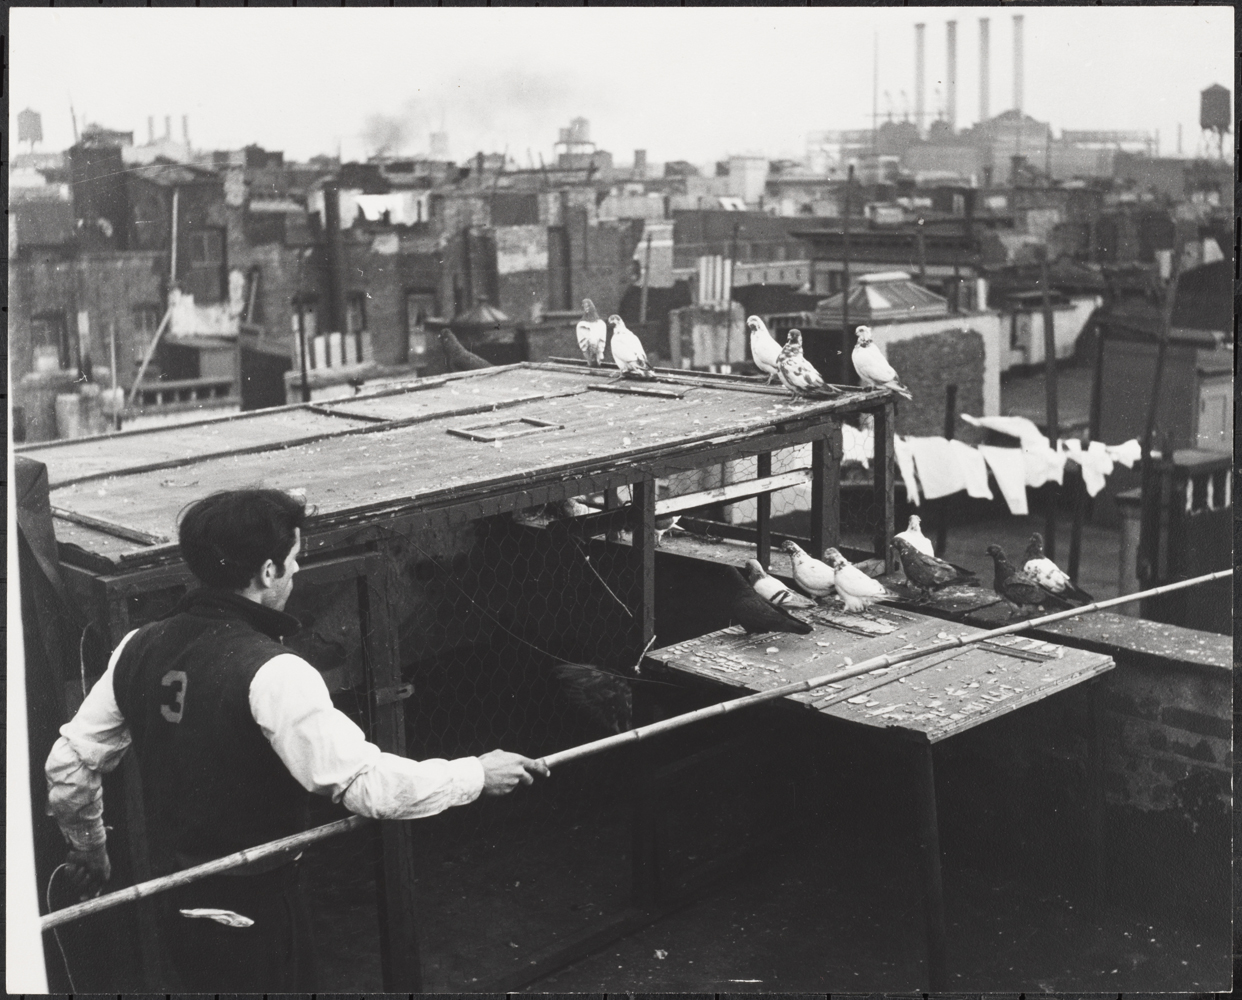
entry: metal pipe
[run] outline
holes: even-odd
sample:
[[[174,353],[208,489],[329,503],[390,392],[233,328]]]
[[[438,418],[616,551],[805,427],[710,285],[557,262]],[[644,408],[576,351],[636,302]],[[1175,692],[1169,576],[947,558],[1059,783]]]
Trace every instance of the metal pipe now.
[[[734,712],[741,708],[798,693],[931,654],[973,644],[1007,634],[1123,604],[1145,599],[1234,575],[1232,568],[1016,623],[965,637],[957,636],[925,648],[874,657],[853,666],[829,674],[720,703],[540,758],[548,768],[624,744],[638,742],[656,734],[682,727],[698,720]],[[171,874],[164,876],[46,914],[40,919],[42,931],[186,884],[310,844],[358,828],[372,820],[356,815]],[[887,675],[876,687],[895,681],[897,675]],[[852,692],[840,692],[835,699]],[[911,671],[899,675],[910,676]]]
[[[843,350],[848,347],[849,325],[849,244],[851,200],[851,191],[854,174],[854,165],[850,164],[848,168],[845,192],[843,218],[843,260],[842,283],[842,308]]]
[[[956,48],[956,20],[948,20],[946,26],[946,119],[952,133],[956,131],[956,97],[957,75]]]
[[[925,63],[924,52],[925,24],[918,22],[915,26],[915,119],[920,138],[924,132],[925,96]]]
[[[1014,109],[1021,113],[1023,106],[1024,66],[1023,65],[1023,28],[1024,16],[1019,14],[1013,16],[1013,99]],[[1021,133],[1021,121],[1019,117],[1019,137]]]
[[[990,96],[989,92],[990,82],[990,27],[988,18],[979,18],[979,46],[980,75],[979,86],[979,117],[981,122],[988,120],[990,116]]]
[[[1043,334],[1045,358],[1046,431],[1050,446],[1055,453],[1058,447],[1059,429],[1058,392],[1056,363],[1054,319],[1050,299],[1047,251],[1046,247],[1040,255],[1040,282],[1042,297]],[[1049,498],[1045,527],[1045,547],[1048,558],[1055,559],[1056,503],[1056,490],[1050,487],[1049,492],[1053,495]]]
[[[339,182],[334,178],[325,182],[322,189],[324,201],[324,216],[326,233],[328,265],[326,330],[321,331],[326,334],[343,331],[343,274],[344,266],[342,241],[341,237],[340,192]]]

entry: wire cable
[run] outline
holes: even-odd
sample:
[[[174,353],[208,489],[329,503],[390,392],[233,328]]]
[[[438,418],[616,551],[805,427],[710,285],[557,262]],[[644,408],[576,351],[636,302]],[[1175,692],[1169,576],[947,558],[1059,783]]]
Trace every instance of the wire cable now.
[[[54,926],[52,930],[60,952],[67,977],[71,988],[71,992],[75,994],[78,992],[72,978],[67,957],[57,930]],[[51,900],[51,891],[53,882],[56,876],[61,870],[69,867],[67,862],[62,862],[52,873],[49,879],[45,896],[49,913],[54,911]]]

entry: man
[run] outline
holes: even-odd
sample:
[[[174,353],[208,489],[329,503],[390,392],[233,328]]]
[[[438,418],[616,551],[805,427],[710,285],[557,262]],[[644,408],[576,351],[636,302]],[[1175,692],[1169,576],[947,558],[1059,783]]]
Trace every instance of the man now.
[[[335,709],[320,673],[280,644],[299,624],[283,611],[292,590],[305,515],[304,502],[278,490],[249,489],[216,493],[191,505],[180,521],[181,556],[203,587],[188,594],[170,616],[128,633],[46,760],[49,806],[69,844],[68,880],[85,898],[110,878],[100,776],[113,770],[132,742],[138,756],[153,872],[159,876],[297,832],[308,826],[309,793],[327,794],[353,812],[378,819],[416,819],[474,801],[480,794],[502,795],[548,771],[542,763],[498,749],[477,757],[416,761],[381,752],[348,717]],[[314,992],[309,919],[296,859],[284,857],[237,872],[213,876],[157,896],[177,990],[192,992]],[[213,915],[186,916],[186,911],[209,910]]]

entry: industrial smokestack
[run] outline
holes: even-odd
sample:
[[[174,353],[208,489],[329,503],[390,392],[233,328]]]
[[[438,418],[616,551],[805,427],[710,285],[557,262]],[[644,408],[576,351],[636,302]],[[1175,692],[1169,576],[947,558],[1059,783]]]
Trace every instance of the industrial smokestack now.
[[[925,98],[924,82],[925,72],[924,49],[925,24],[919,22],[915,27],[916,36],[915,41],[915,120],[920,136],[924,133]]]
[[[990,68],[989,39],[989,18],[979,18],[979,59],[980,63],[979,78],[979,121],[985,121],[990,117],[989,102]]]
[[[148,144],[154,144],[155,140],[155,135],[154,116],[148,116]]]
[[[182,114],[182,124],[184,144],[188,150],[191,148],[189,131],[188,126],[188,115]]]
[[[165,140],[171,140],[171,115],[165,115],[165,134],[164,136]]]
[[[1013,15],[1013,43],[1014,47],[1013,64],[1013,102],[1015,110],[1021,112],[1023,108],[1023,84],[1024,80],[1023,57],[1023,15]]]
[[[956,21],[946,21],[946,41],[947,45],[946,62],[946,119],[951,130],[956,132],[956,77],[957,73],[956,56]]]

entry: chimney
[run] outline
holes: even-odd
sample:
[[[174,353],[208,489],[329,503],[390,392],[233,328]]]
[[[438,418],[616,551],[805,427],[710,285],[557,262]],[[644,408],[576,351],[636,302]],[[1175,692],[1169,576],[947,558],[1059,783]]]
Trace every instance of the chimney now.
[[[989,98],[990,72],[989,39],[989,18],[980,18],[979,25],[979,118],[981,122],[985,121],[990,117]]]
[[[148,144],[154,145],[155,140],[155,135],[154,116],[148,116]]]
[[[165,115],[165,131],[164,140],[171,140],[171,115]]]
[[[956,78],[957,74],[956,55],[956,21],[946,21],[946,41],[947,45],[946,62],[946,119],[950,128],[951,132],[956,132]]]
[[[647,151],[644,149],[636,149],[634,152],[634,173],[645,174],[647,163]]]
[[[188,125],[188,115],[182,114],[182,127],[184,144],[188,151],[191,147]]]
[[[1014,47],[1013,60],[1013,104],[1016,111],[1021,112],[1023,107],[1023,15],[1013,15],[1013,43]]]
[[[925,24],[919,23],[915,25],[916,34],[915,41],[915,120],[920,136],[924,134],[924,120],[925,110],[924,87],[925,81],[924,46]]]

